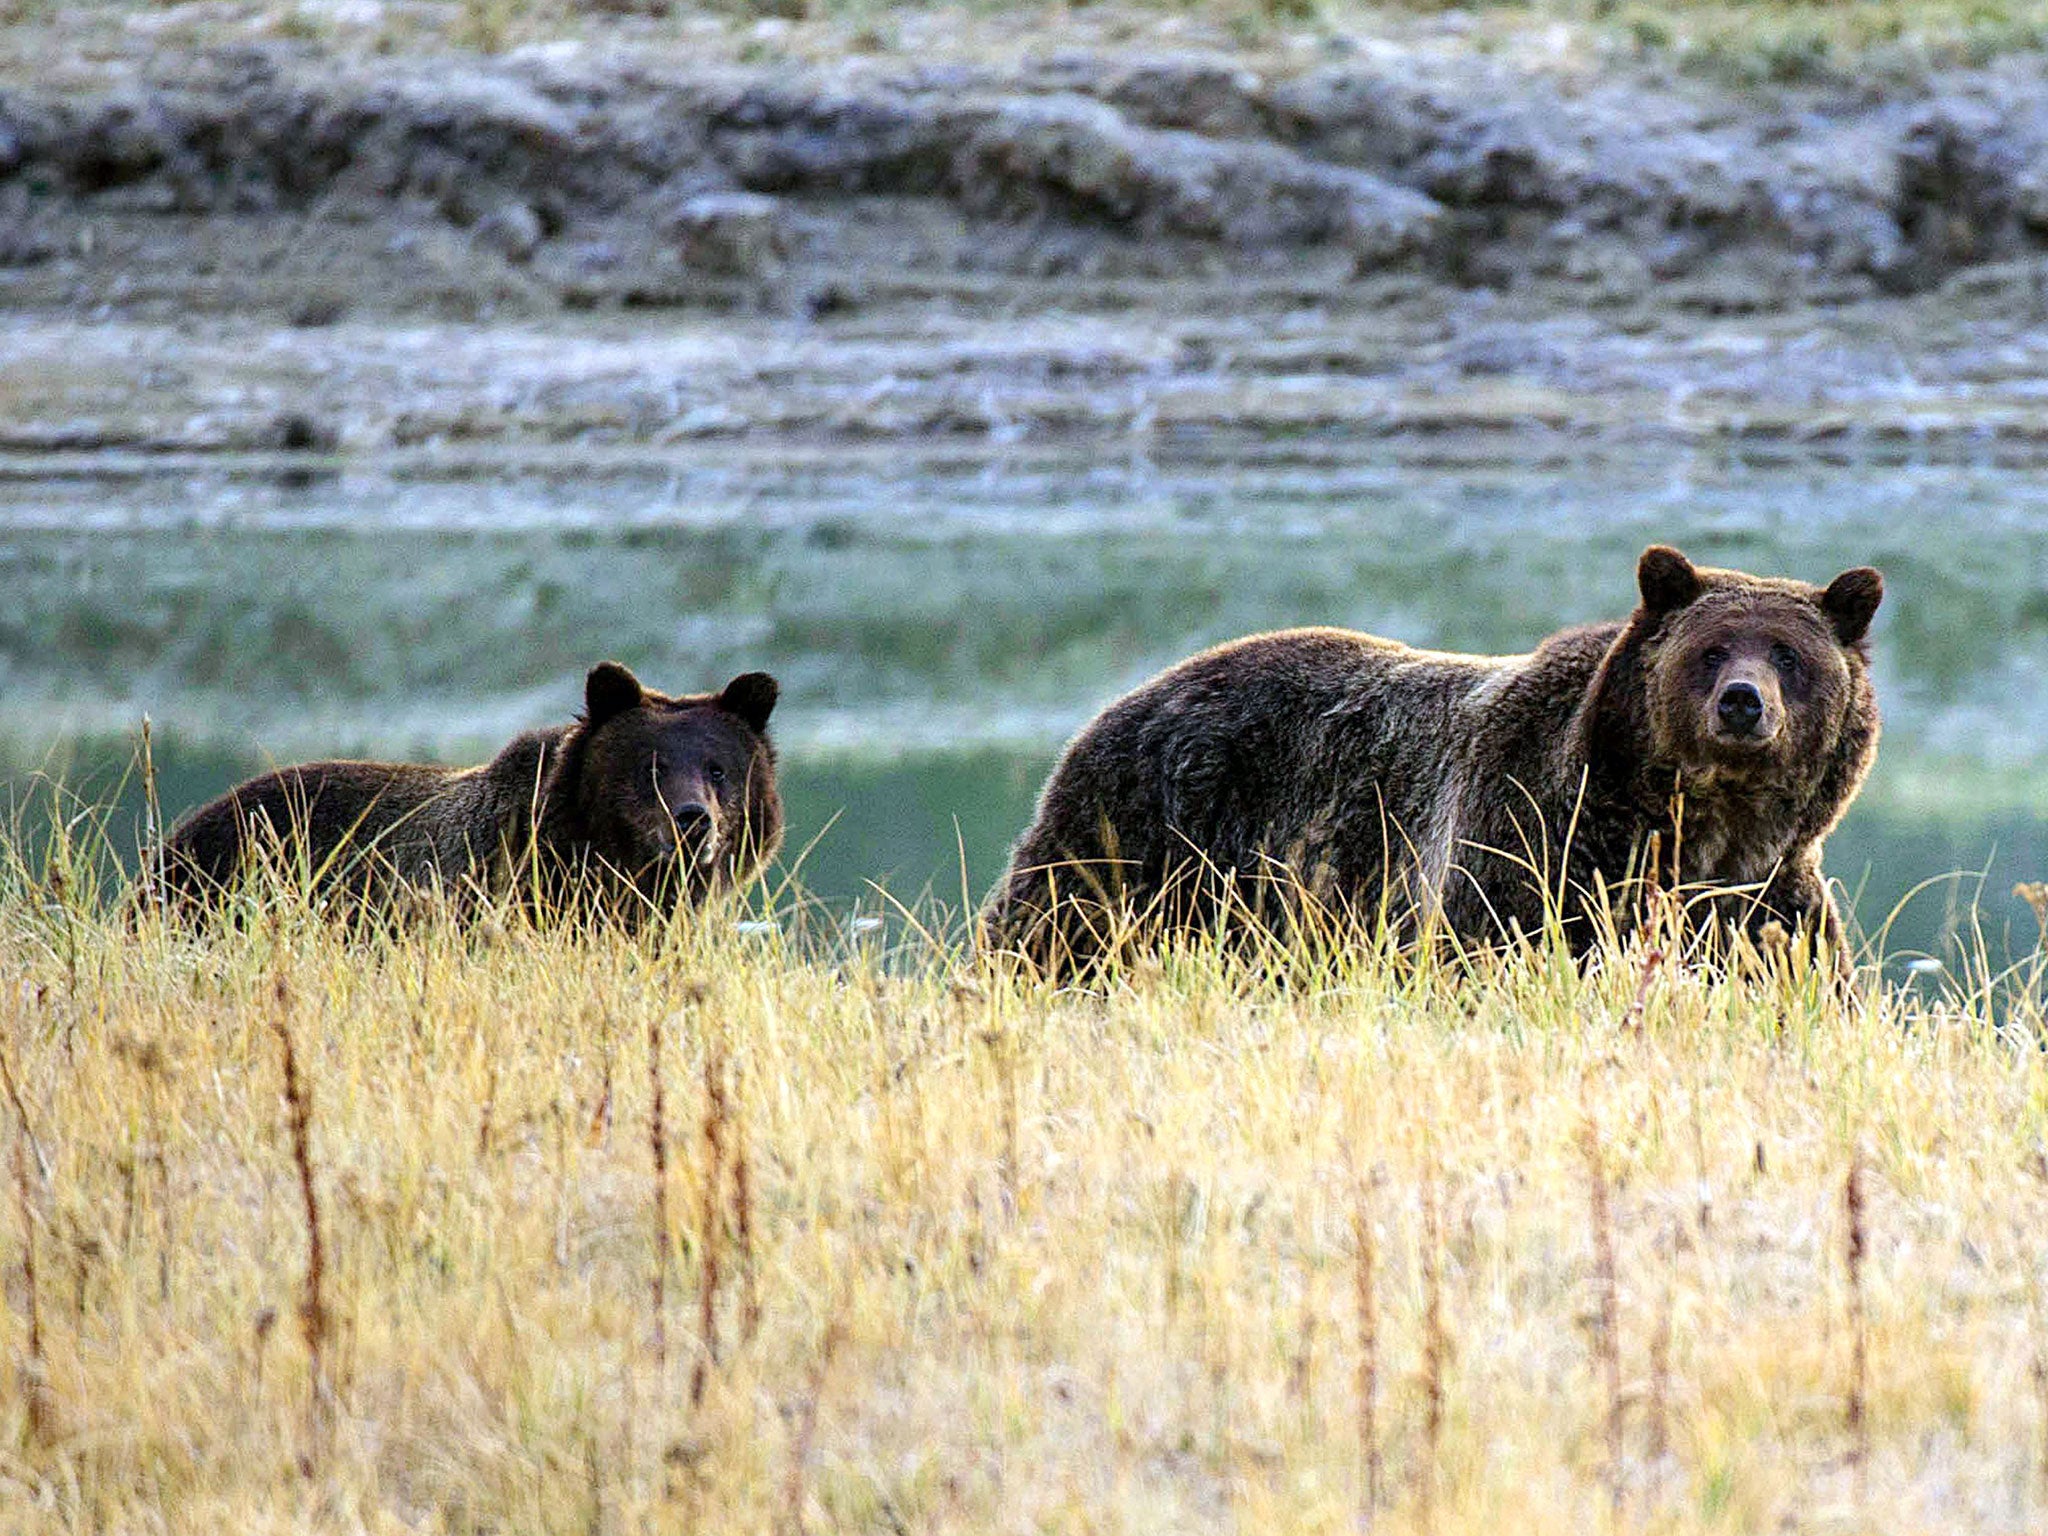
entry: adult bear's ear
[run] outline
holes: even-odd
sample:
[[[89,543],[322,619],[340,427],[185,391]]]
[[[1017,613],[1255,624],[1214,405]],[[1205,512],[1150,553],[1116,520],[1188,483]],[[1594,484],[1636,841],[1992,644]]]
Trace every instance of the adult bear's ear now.
[[[1656,545],[1646,549],[1639,559],[1637,577],[1643,606],[1649,613],[1662,615],[1686,606],[1700,596],[1701,582],[1697,570],[1681,552],[1668,546]]]
[[[1864,638],[1883,596],[1884,586],[1880,572],[1867,566],[1841,572],[1827,587],[1820,598],[1820,607],[1831,622],[1840,641],[1852,646]]]
[[[641,704],[645,698],[644,686],[628,668],[616,662],[606,661],[591,669],[586,678],[585,722],[594,727]]]
[[[779,685],[771,675],[763,672],[751,672],[734,677],[720,693],[717,701],[721,707],[734,714],[756,732],[764,731],[779,696]]]

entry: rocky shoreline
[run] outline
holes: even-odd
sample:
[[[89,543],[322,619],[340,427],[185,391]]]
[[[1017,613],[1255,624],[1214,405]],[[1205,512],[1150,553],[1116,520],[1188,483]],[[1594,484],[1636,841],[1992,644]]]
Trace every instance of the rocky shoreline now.
[[[374,58],[281,44],[137,54],[44,85],[10,70],[0,85],[0,313],[11,356],[0,452],[363,451],[441,444],[682,443],[708,438],[1166,435],[1220,431],[1521,431],[1696,437],[2048,440],[2038,387],[2048,345],[2048,63],[2036,56],[1874,88],[1735,89],[1625,61],[1568,70],[1464,51],[1354,44],[1283,68],[1218,53],[1069,55],[1002,63],[859,57],[827,66],[704,64],[624,50],[550,45],[500,57]]]

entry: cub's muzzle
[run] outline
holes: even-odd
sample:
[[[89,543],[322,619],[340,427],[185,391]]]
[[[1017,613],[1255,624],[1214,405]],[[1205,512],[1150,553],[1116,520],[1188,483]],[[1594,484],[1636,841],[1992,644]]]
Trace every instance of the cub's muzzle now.
[[[678,856],[685,862],[708,864],[715,858],[718,844],[716,817],[709,807],[699,801],[691,801],[673,808],[670,813],[675,828]]]

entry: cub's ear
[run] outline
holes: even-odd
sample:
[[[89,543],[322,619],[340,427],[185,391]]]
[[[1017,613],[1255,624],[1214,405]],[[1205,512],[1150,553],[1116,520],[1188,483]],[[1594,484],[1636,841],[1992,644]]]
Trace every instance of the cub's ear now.
[[[1870,567],[1858,567],[1841,573],[1826,588],[1820,599],[1820,606],[1833,625],[1839,640],[1846,645],[1855,644],[1864,638],[1883,596],[1884,586],[1880,572]]]
[[[764,731],[779,696],[779,685],[771,675],[761,672],[751,672],[734,677],[717,697],[719,705],[735,715],[756,732]]]
[[[1701,582],[1695,567],[1681,552],[1668,546],[1656,545],[1646,549],[1639,559],[1637,575],[1643,606],[1649,613],[1661,615],[1689,605],[1700,595]]]
[[[587,724],[596,726],[641,704],[645,697],[643,685],[625,665],[606,660],[590,670],[586,679],[585,719]]]

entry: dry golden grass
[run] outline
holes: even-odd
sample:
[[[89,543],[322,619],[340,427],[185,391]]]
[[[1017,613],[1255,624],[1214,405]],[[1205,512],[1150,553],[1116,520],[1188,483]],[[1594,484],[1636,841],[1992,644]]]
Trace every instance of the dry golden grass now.
[[[0,1133],[9,1189],[0,1206],[0,1526],[9,1530],[930,1531],[1442,1530],[2037,1530],[2045,1523],[2042,1249],[2048,1225],[2048,1063],[2027,998],[1994,1030],[1981,999],[1839,1006],[1807,976],[1731,985],[1619,954],[1587,976],[1547,952],[1463,973],[1360,954],[1277,985],[1200,954],[1149,967],[1098,996],[1054,994],[979,973],[915,935],[890,952],[734,930],[730,912],[640,942],[536,932],[515,919],[357,942],[292,910],[209,940],[93,914],[76,885],[21,872],[0,900]],[[661,1184],[649,1128],[656,1082],[663,1098]]]

